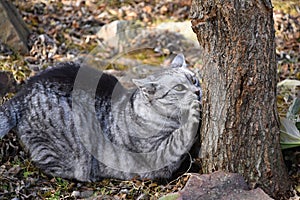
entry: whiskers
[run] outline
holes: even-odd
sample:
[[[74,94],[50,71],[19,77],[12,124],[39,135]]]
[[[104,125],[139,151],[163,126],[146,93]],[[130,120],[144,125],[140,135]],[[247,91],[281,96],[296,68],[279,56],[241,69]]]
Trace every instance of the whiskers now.
[[[189,173],[190,169],[191,171],[192,165],[194,162],[192,157],[190,153],[189,152],[187,153],[189,157],[189,166],[187,170],[185,170],[185,172],[181,175],[175,179],[171,181],[167,184],[167,186],[171,186],[173,183],[177,183],[178,181],[186,176],[190,177],[188,176],[192,175]]]

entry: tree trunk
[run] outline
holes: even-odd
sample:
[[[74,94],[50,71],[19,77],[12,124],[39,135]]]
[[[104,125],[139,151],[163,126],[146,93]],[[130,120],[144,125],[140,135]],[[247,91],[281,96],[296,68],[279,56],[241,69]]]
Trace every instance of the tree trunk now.
[[[273,10],[270,0],[255,1],[251,0],[244,1],[224,0],[193,0],[191,12],[192,27],[198,38],[200,45],[204,48],[203,87],[204,92],[203,105],[203,118],[201,132],[201,149],[200,156],[203,165],[202,169],[205,174],[218,170],[241,173],[246,179],[251,187],[260,187],[273,197],[286,192],[289,188],[290,184],[283,160],[279,143],[279,122],[276,104],[276,85],[277,79],[275,53]]]
[[[21,54],[27,54],[29,50],[27,45],[30,32],[17,10],[11,1],[4,0],[0,0],[0,40],[11,48],[16,52],[20,53]]]

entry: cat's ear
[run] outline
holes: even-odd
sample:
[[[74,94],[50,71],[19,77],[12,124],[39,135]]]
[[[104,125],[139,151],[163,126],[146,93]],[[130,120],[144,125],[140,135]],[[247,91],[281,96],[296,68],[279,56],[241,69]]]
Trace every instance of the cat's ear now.
[[[181,53],[177,55],[173,60],[171,64],[171,67],[174,68],[183,67],[187,67],[187,64],[186,64],[184,55]]]
[[[156,91],[157,85],[158,84],[154,84],[156,83],[150,81],[146,78],[144,79],[134,79],[132,80],[135,85],[141,90],[146,97],[150,97],[154,95]]]

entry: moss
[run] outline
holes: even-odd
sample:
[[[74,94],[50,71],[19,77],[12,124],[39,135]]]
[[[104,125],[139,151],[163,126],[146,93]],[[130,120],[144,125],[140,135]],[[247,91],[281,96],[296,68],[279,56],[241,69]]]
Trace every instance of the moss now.
[[[291,15],[297,15],[298,13],[297,9],[296,8],[298,5],[299,7],[299,0],[291,0],[287,1],[277,0],[273,0],[272,2],[274,9],[274,11],[278,11],[278,10]]]

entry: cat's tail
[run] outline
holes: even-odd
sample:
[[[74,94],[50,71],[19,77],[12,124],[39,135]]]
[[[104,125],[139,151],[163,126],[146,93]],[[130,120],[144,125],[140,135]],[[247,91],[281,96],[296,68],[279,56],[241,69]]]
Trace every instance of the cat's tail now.
[[[16,126],[16,121],[17,123],[15,111],[9,103],[11,102],[8,102],[0,106],[0,138],[1,138],[9,132],[12,128]]]

